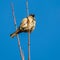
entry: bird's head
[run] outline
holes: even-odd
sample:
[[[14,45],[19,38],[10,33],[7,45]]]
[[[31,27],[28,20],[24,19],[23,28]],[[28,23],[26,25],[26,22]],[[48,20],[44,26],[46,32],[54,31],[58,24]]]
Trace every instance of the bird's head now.
[[[30,16],[35,17],[35,15],[34,14],[30,14]]]

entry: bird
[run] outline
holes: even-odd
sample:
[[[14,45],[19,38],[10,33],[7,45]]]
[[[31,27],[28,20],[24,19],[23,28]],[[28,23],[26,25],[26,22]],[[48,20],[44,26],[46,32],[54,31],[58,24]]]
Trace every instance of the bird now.
[[[33,14],[31,14],[27,17],[23,18],[23,19],[20,25],[14,33],[10,34],[10,35],[12,38],[18,34],[23,32],[27,32],[30,31],[30,34],[35,28],[36,24],[35,15]]]

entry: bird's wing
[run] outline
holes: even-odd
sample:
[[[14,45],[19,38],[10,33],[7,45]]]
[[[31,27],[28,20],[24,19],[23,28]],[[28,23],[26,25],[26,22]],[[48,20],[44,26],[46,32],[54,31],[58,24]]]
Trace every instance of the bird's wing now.
[[[20,26],[22,28],[28,27],[27,26],[27,18],[24,18],[21,23]]]

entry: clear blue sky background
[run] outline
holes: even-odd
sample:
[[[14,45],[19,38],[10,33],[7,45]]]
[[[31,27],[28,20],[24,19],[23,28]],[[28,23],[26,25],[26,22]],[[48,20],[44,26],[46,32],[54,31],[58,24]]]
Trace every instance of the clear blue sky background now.
[[[34,13],[36,18],[36,23],[37,21],[36,25],[36,29],[31,33],[31,60],[60,60],[60,0],[29,0],[29,11],[30,13]],[[25,16],[26,18],[26,0],[0,0],[0,60],[21,60],[21,58],[19,54],[18,46],[16,37],[13,39],[9,36],[11,33],[15,31],[14,23],[13,20],[12,13],[11,4],[9,3],[13,2],[14,6],[15,14],[17,22],[17,26],[21,25],[20,24],[20,23]],[[27,41],[28,37],[27,39],[27,33],[21,33],[23,34],[19,34],[20,40],[21,38],[21,43],[25,56],[25,60],[27,60],[28,55],[27,51],[27,47],[28,39]]]

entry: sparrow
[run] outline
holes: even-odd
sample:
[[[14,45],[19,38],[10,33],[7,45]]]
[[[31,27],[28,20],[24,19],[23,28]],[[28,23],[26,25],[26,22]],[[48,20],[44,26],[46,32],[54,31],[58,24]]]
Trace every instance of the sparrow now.
[[[23,32],[27,32],[30,31],[30,34],[35,28],[36,23],[35,19],[35,15],[34,14],[30,14],[29,16],[23,19],[20,25],[14,33],[10,34],[10,35],[12,38],[18,34]]]

